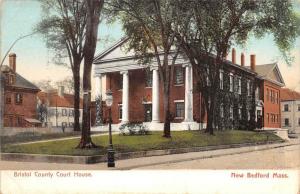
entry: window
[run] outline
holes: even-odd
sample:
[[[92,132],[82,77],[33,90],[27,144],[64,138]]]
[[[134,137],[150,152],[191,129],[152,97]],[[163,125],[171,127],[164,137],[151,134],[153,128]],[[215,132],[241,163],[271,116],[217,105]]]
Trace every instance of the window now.
[[[75,110],[71,109],[69,111],[69,116],[73,117],[74,115],[74,111]]]
[[[251,96],[250,82],[250,80],[247,80],[247,95],[250,96]]]
[[[176,108],[175,113],[175,117],[179,118],[183,118],[184,116],[184,102],[176,102],[175,105],[175,110]]]
[[[242,108],[240,106],[238,109],[238,117],[241,121],[242,117]]]
[[[285,126],[289,126],[289,119],[287,118],[285,118],[284,122],[285,120]]]
[[[67,116],[67,109],[62,109],[62,116]]]
[[[207,76],[206,74],[206,82],[207,86],[210,86],[211,84],[209,76],[210,72],[208,66],[206,69]]]
[[[224,116],[224,105],[222,103],[220,106],[220,117],[223,118]]]
[[[289,111],[289,106],[290,105],[286,104],[284,106],[284,111],[287,112]]]
[[[224,80],[224,75],[223,70],[220,70],[219,76],[220,78],[219,77],[220,81],[220,89],[224,90],[223,89],[223,86],[224,82],[223,84]]]
[[[277,124],[278,120],[278,115],[276,113],[275,117],[275,121]]]
[[[259,88],[260,87],[257,87],[255,93],[256,100],[259,100],[260,99]]]
[[[145,80],[145,86],[148,87],[152,87],[152,71],[146,71]]]
[[[9,95],[10,96],[6,96],[5,100],[6,104],[11,104],[11,96]]]
[[[266,93],[267,97],[267,101],[269,101],[269,89],[267,89],[267,95]]]
[[[17,127],[21,127],[22,125],[22,117],[18,116],[16,121],[16,125]]]
[[[183,73],[183,68],[180,66],[176,66],[175,69],[175,85],[179,85],[184,83],[184,81],[183,76],[184,78]]]
[[[74,123],[73,122],[69,122],[69,127],[74,127]]]
[[[241,94],[241,78],[238,78],[238,94]]]
[[[15,96],[15,103],[18,104],[22,104],[23,100],[23,95],[20,93],[16,93]]]
[[[233,92],[233,75],[234,74],[230,73],[230,78],[229,76],[230,80],[229,79],[230,83],[230,87],[228,88],[230,88],[230,92]]]
[[[250,121],[251,117],[249,109],[247,112],[247,120]]]
[[[122,90],[123,86],[123,75],[119,74],[119,76],[117,80],[117,88],[118,90]]]
[[[298,104],[298,111],[300,111],[300,104]]]
[[[267,120],[269,124],[270,122],[269,113],[267,113]]]
[[[269,94],[269,98],[272,103],[272,90],[270,90]]]
[[[230,119],[233,120],[233,106],[230,106],[229,115],[230,113]]]
[[[118,107],[118,112],[119,120],[122,120],[122,104],[119,104]]]
[[[276,104],[280,103],[279,102],[279,96],[277,91],[275,97]]]

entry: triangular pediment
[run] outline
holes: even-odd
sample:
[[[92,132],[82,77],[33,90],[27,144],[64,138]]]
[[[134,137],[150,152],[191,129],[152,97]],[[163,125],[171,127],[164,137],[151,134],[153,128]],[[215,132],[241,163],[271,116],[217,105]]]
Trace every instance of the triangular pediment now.
[[[266,76],[268,79],[275,81],[282,84],[285,84],[279,69],[277,64],[275,64],[273,69],[270,71],[269,72]]]

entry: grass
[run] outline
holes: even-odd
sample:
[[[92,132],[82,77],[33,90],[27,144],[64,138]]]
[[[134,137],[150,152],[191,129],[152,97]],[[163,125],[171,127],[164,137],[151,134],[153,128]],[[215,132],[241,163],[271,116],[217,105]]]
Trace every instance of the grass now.
[[[267,133],[246,131],[234,130],[229,131],[217,131],[214,136],[198,131],[176,131],[172,132],[172,138],[167,139],[162,137],[162,132],[154,132],[150,135],[140,136],[131,136],[113,135],[113,144],[116,152],[131,152],[147,150],[153,150],[177,148],[198,147],[205,146],[235,144],[240,143],[261,142],[281,140],[280,138],[273,134]],[[9,144],[2,146],[2,152],[15,153],[49,154],[56,155],[102,155],[107,153],[108,138],[107,135],[93,137],[93,142],[99,146],[100,148],[87,150],[75,149],[80,139],[60,140],[56,140],[48,142],[44,142],[21,145],[9,145]]]

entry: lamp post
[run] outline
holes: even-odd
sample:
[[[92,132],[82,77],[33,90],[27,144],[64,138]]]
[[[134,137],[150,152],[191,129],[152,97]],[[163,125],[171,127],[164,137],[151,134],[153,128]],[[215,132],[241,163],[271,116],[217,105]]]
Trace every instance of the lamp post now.
[[[115,150],[114,152],[112,141],[111,122],[112,124],[111,107],[113,103],[113,98],[112,94],[113,94],[111,90],[108,90],[106,93],[106,104],[109,109],[109,144],[108,148],[107,152],[108,150],[108,156],[107,154],[108,158],[108,167],[115,167],[114,156]]]

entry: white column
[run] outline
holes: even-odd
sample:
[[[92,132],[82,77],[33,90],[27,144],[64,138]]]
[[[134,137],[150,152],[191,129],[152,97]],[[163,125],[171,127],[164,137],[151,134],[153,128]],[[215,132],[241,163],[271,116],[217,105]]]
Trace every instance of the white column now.
[[[99,98],[100,96],[101,98],[102,92],[102,75],[100,74],[101,75],[97,75],[95,78],[95,99]]]
[[[185,65],[185,117],[184,122],[193,122],[193,87],[193,83],[192,76],[193,78],[192,70],[192,66],[190,65]]]
[[[128,123],[129,121],[129,78],[128,71],[122,71],[121,73],[123,76],[123,80],[122,97],[122,123]]]
[[[152,71],[153,75],[152,82],[152,122],[156,123],[160,122],[159,113],[159,80],[158,69],[153,69]]]
[[[96,121],[95,125],[97,126],[101,126],[99,125],[103,124],[102,115],[103,117],[102,110],[102,105],[101,107],[102,99],[102,74],[98,75],[96,75],[95,80],[95,94],[96,110]]]

